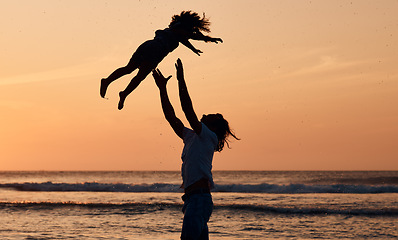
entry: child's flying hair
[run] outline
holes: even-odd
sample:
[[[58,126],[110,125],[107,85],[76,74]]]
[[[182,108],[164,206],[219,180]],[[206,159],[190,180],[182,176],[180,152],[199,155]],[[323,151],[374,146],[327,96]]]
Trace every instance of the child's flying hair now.
[[[184,11],[179,15],[175,15],[172,17],[172,21],[170,22],[169,27],[171,27],[175,25],[180,23],[181,24],[187,29],[191,29],[199,31],[207,32],[208,34],[210,31],[210,27],[209,29],[210,24],[209,20],[206,18],[204,12],[202,19],[198,14],[198,13],[190,11]]]

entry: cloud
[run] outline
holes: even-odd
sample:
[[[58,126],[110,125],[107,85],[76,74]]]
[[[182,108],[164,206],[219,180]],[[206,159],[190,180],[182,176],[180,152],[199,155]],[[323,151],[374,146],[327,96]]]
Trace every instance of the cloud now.
[[[372,61],[365,59],[344,59],[341,55],[337,49],[331,48],[321,48],[317,49],[301,49],[295,50],[291,57],[286,56],[285,67],[285,71],[279,71],[278,73],[280,78],[289,78],[306,77],[317,76],[321,75],[325,77],[329,75],[337,74],[342,73],[347,74],[347,71],[355,70],[372,62]]]
[[[291,73],[293,75],[302,75],[313,74],[326,73],[328,72],[341,70],[361,65],[362,64],[366,62],[362,61],[345,61],[336,57],[328,55],[323,55],[325,56],[319,56],[318,61],[313,64],[312,65],[303,67],[295,72]]]
[[[0,86],[3,85],[21,84],[26,83],[56,80],[81,77],[84,76],[88,76],[95,73],[96,69],[100,68],[99,60],[94,61],[85,61],[84,63],[73,65],[63,67],[44,71],[36,72],[32,72],[24,74],[17,75],[5,77],[0,78]]]

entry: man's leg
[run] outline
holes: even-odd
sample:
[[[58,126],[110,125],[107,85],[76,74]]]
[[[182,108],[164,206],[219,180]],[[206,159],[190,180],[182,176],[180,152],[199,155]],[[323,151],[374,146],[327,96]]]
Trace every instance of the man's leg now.
[[[213,207],[212,199],[210,194],[197,194],[190,196],[186,203],[182,230],[181,237],[182,240],[189,240],[208,239],[208,230],[207,223],[211,215]]]

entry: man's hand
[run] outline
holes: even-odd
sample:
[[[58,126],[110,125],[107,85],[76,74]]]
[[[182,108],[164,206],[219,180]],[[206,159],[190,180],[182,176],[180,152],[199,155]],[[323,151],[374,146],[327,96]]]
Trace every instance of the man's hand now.
[[[153,78],[155,79],[155,82],[159,89],[166,88],[166,85],[168,81],[172,76],[171,75],[166,78],[163,75],[159,69],[156,69],[152,71]]]
[[[177,80],[179,81],[181,81],[179,80],[184,81],[184,74],[182,61],[178,58],[176,63],[175,64],[177,75]]]

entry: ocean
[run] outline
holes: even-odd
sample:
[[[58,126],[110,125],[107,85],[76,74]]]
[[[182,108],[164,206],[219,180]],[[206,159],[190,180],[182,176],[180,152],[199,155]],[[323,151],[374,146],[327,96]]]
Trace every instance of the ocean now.
[[[216,186],[213,192],[214,210],[209,223],[210,239],[398,239],[398,171],[214,171],[214,178]],[[11,172],[0,172],[0,239],[175,239],[179,239],[182,222],[181,178],[179,172],[147,171],[96,172],[84,171],[35,171]]]

